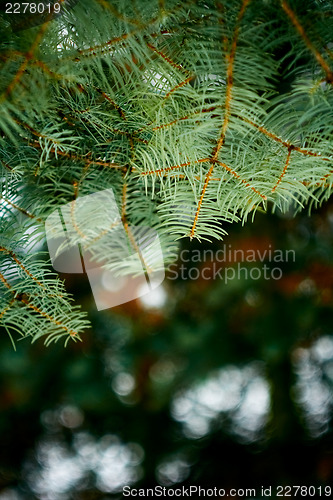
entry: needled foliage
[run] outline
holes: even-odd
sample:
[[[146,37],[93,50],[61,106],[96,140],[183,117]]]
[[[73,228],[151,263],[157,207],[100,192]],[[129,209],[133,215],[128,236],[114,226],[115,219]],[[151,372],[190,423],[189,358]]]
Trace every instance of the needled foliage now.
[[[143,225],[158,231],[166,261],[171,261],[175,253],[175,241],[180,238],[199,239],[223,238],[225,222],[244,222],[258,210],[296,210],[318,204],[329,197],[332,189],[333,71],[332,55],[333,6],[331,1],[208,0],[204,1],[148,0],[82,0],[75,5],[61,1],[61,16],[48,15],[44,24],[20,30],[8,14],[0,18],[1,33],[0,124],[1,171],[0,318],[6,329],[37,338],[44,334],[48,340],[78,338],[87,325],[84,314],[72,305],[64,287],[48,269],[46,256],[37,253],[42,247],[45,219],[58,207],[84,196],[109,188],[113,189],[124,227]]]

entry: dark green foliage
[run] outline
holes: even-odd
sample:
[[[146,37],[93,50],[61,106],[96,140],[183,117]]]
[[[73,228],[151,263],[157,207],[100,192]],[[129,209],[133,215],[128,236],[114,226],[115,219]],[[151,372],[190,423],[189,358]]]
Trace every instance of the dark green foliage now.
[[[0,459],[0,492],[10,498],[10,491],[16,491],[19,500],[51,497],[57,500],[121,498],[122,486],[132,481],[134,487],[153,487],[158,484],[176,487],[192,485],[225,488],[256,488],[258,492],[261,486],[293,485],[322,486],[333,484],[332,443],[332,377],[333,355],[332,324],[332,204],[309,218],[304,213],[293,219],[259,214],[255,222],[244,227],[229,227],[230,235],[225,242],[234,249],[262,250],[270,246],[284,251],[294,248],[296,258],[279,264],[266,262],[241,263],[246,269],[280,266],[284,273],[280,280],[250,279],[234,279],[226,284],[219,280],[167,280],[167,301],[161,309],[146,309],[139,301],[126,304],[114,310],[97,313],[93,311],[89,289],[84,292],[82,279],[71,282],[71,290],[90,311],[94,331],[81,343],[71,344],[65,349],[59,344],[46,351],[41,343],[19,343],[14,353],[6,336],[2,336],[0,346],[0,429],[2,440]],[[222,250],[223,244],[197,245],[201,252]],[[209,258],[206,262],[186,264],[186,269],[212,267]],[[268,407],[262,408],[263,393],[268,399]],[[237,264],[229,262],[227,266],[236,268]],[[227,265],[214,260],[218,267]],[[181,268],[179,262],[172,272]]]

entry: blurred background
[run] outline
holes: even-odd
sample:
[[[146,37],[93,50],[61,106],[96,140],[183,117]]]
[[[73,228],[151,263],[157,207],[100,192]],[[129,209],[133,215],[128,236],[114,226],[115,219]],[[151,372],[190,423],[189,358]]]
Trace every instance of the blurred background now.
[[[214,275],[214,261],[177,263],[168,274],[162,286],[151,295],[105,311],[97,312],[87,277],[78,275],[64,275],[67,288],[89,313],[93,328],[85,333],[82,343],[58,344],[45,348],[42,342],[17,341],[15,352],[5,331],[0,335],[0,500],[44,499],[49,500],[121,498],[123,485],[137,487],[196,485],[226,489],[284,485],[329,485],[333,479],[333,434],[332,430],[333,372],[333,205],[331,201],[308,217],[305,212],[297,216],[257,214],[254,222],[226,227],[229,233],[223,242],[201,243],[181,241],[182,249],[212,250],[212,254],[226,245],[231,248],[263,252],[268,249],[295,250],[295,258],[284,262],[243,262],[242,267],[280,267],[281,279],[267,279],[254,273],[247,280],[244,274],[226,283],[220,279],[207,279],[210,267]],[[192,279],[174,278],[181,265],[199,269],[191,272]],[[232,259],[217,266],[237,266]]]

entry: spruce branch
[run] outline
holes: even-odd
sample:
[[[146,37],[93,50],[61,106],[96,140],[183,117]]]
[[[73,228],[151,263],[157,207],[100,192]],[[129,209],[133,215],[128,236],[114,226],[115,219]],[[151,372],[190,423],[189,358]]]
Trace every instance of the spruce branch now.
[[[100,244],[92,257],[100,263],[107,248],[104,239],[107,229],[92,220],[83,223],[83,214],[75,213],[74,204],[87,196],[112,187],[120,214],[118,225],[123,226],[129,246],[134,227],[142,225],[158,232],[167,265],[176,255],[178,238],[221,239],[225,236],[224,222],[244,222],[258,210],[298,210],[315,206],[329,198],[333,188],[332,49],[333,18],[328,2],[311,2],[305,7],[295,0],[267,2],[261,0],[153,1],[82,0],[55,20],[53,14],[40,26],[14,32],[8,17],[1,20],[3,35],[0,44],[0,137],[1,205],[0,281],[2,292],[0,318],[5,328],[22,332],[23,317],[34,339],[43,335],[52,340],[84,331],[86,319],[71,303],[56,275],[49,276],[45,259],[29,247],[29,238],[45,245],[44,224],[51,213],[72,202],[71,218],[76,240],[86,250]],[[111,259],[109,268],[116,269],[116,262]]]

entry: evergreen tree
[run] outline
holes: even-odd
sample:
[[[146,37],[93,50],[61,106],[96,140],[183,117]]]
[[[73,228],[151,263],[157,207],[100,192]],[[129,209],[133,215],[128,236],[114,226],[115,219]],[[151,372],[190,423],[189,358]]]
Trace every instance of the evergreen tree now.
[[[258,210],[294,210],[322,202],[330,196],[332,184],[332,61],[333,5],[331,1],[310,0],[305,3],[298,0],[275,2],[262,0],[152,1],[81,0],[77,3],[60,1],[44,17],[36,14],[21,18],[4,12],[1,18],[0,143],[1,152],[2,214],[0,252],[0,318],[6,330],[36,339],[45,334],[47,342],[63,337],[76,340],[87,325],[84,313],[74,306],[60,279],[53,273],[43,247],[45,221],[56,208],[107,188],[113,189],[123,224],[129,239],[131,226],[147,226],[158,230],[166,262],[173,260],[176,239],[221,239],[225,234],[224,223],[244,222]],[[100,237],[100,228],[89,221],[89,241]]]

